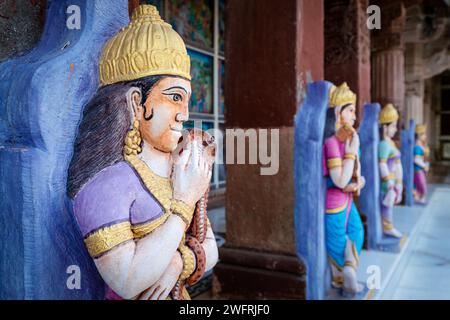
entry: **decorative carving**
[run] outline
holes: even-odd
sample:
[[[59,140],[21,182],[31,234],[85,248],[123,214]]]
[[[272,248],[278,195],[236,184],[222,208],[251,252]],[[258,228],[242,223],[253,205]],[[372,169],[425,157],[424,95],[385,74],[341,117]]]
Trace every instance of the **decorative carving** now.
[[[379,51],[397,48],[403,50],[404,46],[403,29],[404,31],[406,20],[406,11],[402,2],[396,2],[392,4],[383,6],[381,18],[381,30],[373,30],[371,39],[372,43],[372,51]]]
[[[352,17],[358,16],[358,14],[355,3],[355,0],[336,0],[328,2],[326,9],[325,30],[328,30],[325,34],[325,64],[336,65],[347,63],[351,58],[357,56],[358,38],[358,25]]]

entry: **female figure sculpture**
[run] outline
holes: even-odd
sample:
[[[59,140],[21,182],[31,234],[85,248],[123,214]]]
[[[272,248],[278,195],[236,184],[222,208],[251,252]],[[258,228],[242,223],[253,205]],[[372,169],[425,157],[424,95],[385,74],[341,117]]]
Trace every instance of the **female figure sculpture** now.
[[[402,238],[401,232],[396,229],[393,224],[393,206],[400,203],[402,199],[403,185],[403,171],[401,161],[401,154],[399,150],[392,139],[395,135],[397,131],[397,124],[399,116],[397,111],[392,104],[387,104],[381,111],[379,117],[380,139],[378,155],[381,180],[381,207],[383,234],[397,238]]]
[[[107,286],[107,298],[144,299],[189,299],[184,283],[191,284],[199,279],[204,271],[212,268],[218,260],[217,248],[213,232],[206,218],[204,196],[208,189],[211,175],[213,158],[208,144],[209,138],[184,137],[181,145],[183,123],[189,119],[188,104],[191,94],[190,60],[183,40],[170,26],[161,19],[156,8],[148,5],[141,5],[135,10],[129,25],[108,41],[103,50],[100,62],[100,78],[101,86],[93,98],[85,107],[74,149],[74,153],[69,169],[68,192],[73,201],[73,209],[87,248]]]
[[[359,213],[353,201],[353,193],[358,193],[365,186],[365,180],[361,175],[359,159],[359,137],[354,128],[356,117],[356,96],[348,87],[346,83],[338,87],[332,87],[330,94],[329,108],[327,112],[324,140],[324,174],[327,179],[326,208],[325,221],[326,246],[333,277],[332,285],[337,288],[342,288],[345,293],[355,294],[362,290],[362,286],[358,283],[356,274],[359,262],[359,255],[362,248],[364,237],[364,230]]]
[[[429,169],[429,164],[428,160],[429,154],[429,148],[427,144],[426,126],[422,124],[423,125],[417,125],[415,130],[416,136],[416,143],[414,149],[414,194],[415,200],[419,203],[426,204],[427,188],[426,174]]]

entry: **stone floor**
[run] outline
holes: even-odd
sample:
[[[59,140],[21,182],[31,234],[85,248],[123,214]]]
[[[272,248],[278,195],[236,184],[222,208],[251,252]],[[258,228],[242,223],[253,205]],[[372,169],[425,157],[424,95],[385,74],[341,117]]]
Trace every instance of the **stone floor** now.
[[[450,299],[450,185],[439,185],[435,189],[419,223],[418,230],[412,239],[401,265],[398,269],[391,282],[381,297],[383,299]]]
[[[370,275],[369,270],[371,266],[378,266],[381,272],[381,285],[379,289],[365,291],[364,295],[355,299],[450,299],[450,185],[431,185],[430,190],[430,198],[427,206],[417,205],[410,207],[396,207],[394,212],[395,226],[406,235],[400,252],[372,251],[363,251],[361,255],[361,262],[358,274],[358,280],[364,285]],[[208,215],[216,235],[219,247],[224,243],[225,229],[225,208],[210,209]],[[210,285],[211,277],[207,275],[192,297],[195,299],[211,299]],[[326,299],[342,299],[337,292],[330,291]]]

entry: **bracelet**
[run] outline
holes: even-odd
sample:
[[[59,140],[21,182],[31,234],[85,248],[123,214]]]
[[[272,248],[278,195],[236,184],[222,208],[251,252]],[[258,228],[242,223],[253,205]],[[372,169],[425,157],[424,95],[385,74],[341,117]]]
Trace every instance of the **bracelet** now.
[[[203,247],[199,241],[195,238],[190,236],[188,236],[186,243],[186,244],[194,253],[196,260],[196,266],[195,270],[191,276],[186,280],[187,285],[192,285],[199,281],[203,275],[205,271],[206,267],[206,256]]]
[[[171,210],[173,214],[177,215],[184,221],[186,225],[186,229],[188,228],[191,222],[194,212],[195,207],[191,207],[182,201],[180,200],[175,200],[175,198],[172,202],[171,206]]]
[[[356,160],[356,155],[351,153],[346,154],[344,155],[344,159],[347,159]]]
[[[384,177],[382,177],[383,181],[387,181],[395,179],[395,174],[393,173],[391,173],[389,174]]]
[[[403,185],[403,180],[401,179],[396,179],[396,184],[399,185]]]
[[[195,267],[195,260],[196,258],[194,253],[190,248],[183,244],[179,246],[178,251],[180,252],[183,262],[183,270],[179,278],[180,281],[183,281],[189,278],[194,272],[196,268]]]

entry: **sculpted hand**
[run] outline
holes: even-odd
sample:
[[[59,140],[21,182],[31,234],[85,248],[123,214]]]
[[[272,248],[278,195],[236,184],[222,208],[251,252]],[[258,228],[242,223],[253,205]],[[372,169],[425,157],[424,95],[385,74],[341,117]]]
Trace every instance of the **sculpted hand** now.
[[[139,300],[165,300],[169,295],[178,280],[181,273],[183,269],[183,262],[180,253],[177,251],[173,258],[171,262],[158,281],[140,295]]]
[[[366,181],[364,177],[362,175],[360,178],[360,183],[359,188],[360,190],[364,188],[366,183]]]
[[[401,184],[396,184],[395,188],[396,196],[395,204],[399,204],[402,200],[403,185]]]
[[[358,184],[354,182],[349,184],[343,189],[343,191],[348,193],[349,192],[356,192],[358,188]]]
[[[365,178],[361,176],[360,179],[359,184],[355,182],[353,182],[347,185],[343,190],[345,192],[355,192],[362,189],[365,185]]]
[[[175,165],[173,179],[174,199],[180,200],[192,207],[193,207],[206,191],[210,182],[212,170],[210,170],[209,165],[206,160],[205,157],[201,151],[201,145],[200,147],[195,139],[183,152]]]
[[[353,138],[350,140],[346,140],[345,147],[345,153],[357,155],[359,151],[360,145],[359,135],[356,132],[354,135],[353,133]]]

